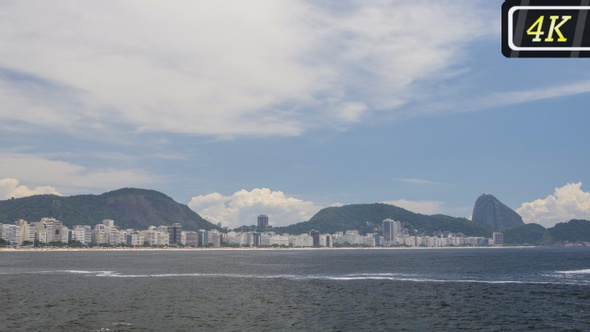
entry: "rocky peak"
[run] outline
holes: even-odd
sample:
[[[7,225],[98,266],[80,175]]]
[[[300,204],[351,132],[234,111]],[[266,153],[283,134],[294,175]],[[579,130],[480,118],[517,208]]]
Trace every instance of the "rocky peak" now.
[[[513,210],[501,202],[493,196],[488,194],[484,194],[478,198],[475,204],[472,217],[472,220],[476,223],[496,231],[502,231],[519,226],[524,225],[522,217]]]

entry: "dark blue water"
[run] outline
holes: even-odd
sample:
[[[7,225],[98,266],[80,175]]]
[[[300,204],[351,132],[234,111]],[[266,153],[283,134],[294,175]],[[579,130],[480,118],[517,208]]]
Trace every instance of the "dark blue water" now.
[[[268,331],[283,330],[316,331],[590,331],[590,249],[530,249],[365,250],[242,250],[49,252],[0,252],[0,331]]]

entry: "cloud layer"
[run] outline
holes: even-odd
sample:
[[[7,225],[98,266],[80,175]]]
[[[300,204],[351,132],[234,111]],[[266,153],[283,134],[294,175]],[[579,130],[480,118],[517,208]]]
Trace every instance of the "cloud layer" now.
[[[35,195],[48,194],[61,195],[56,189],[50,186],[42,186],[38,187],[30,188],[24,185],[20,185],[19,181],[15,179],[9,178],[0,179],[0,199],[5,199],[25,197]]]
[[[555,188],[554,194],[550,195],[543,199],[538,199],[532,202],[523,203],[516,211],[522,216],[524,221],[528,223],[538,223],[546,227],[551,227],[560,222],[565,222],[574,219],[586,219],[590,220],[590,192],[586,192],[581,189],[582,183],[569,183],[559,188]]]
[[[49,159],[38,156],[34,156],[18,153],[0,153],[0,172],[10,180],[4,184],[8,188],[15,185],[16,180],[18,189],[18,181],[22,181],[30,185],[41,186],[38,188],[52,188],[45,185],[49,184],[59,187],[64,194],[93,192],[125,187],[143,187],[152,185],[160,181],[157,177],[143,170],[139,169],[93,168],[65,161]]]
[[[50,2],[36,1],[12,1],[0,3],[0,96],[3,106],[0,110],[0,122],[8,126],[17,123],[76,132],[99,131],[112,126],[125,126],[141,132],[170,132],[188,134],[224,136],[247,135],[252,136],[297,135],[316,126],[346,126],[382,111],[395,112],[401,105],[427,94],[437,95],[436,85],[455,75],[462,65],[462,50],[469,43],[491,33],[487,24],[496,18],[472,1],[384,1],[369,3],[362,1],[344,1],[328,8],[318,3],[302,1],[181,1],[165,2],[140,0],[87,2],[58,0]],[[433,29],[432,22],[444,22]]]
[[[257,188],[250,191],[241,190],[229,196],[224,196],[218,193],[196,196],[191,199],[188,206],[204,218],[214,223],[219,223],[230,228],[235,228],[244,225],[256,225],[257,221],[257,216],[264,214],[268,215],[270,219],[270,223],[273,227],[284,226],[299,222],[306,221],[322,208],[312,202],[286,196],[282,191],[273,191],[267,188]]]

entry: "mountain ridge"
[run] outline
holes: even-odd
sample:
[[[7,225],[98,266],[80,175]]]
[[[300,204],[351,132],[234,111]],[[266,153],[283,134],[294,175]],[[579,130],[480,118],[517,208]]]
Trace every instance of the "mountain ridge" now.
[[[493,230],[502,232],[525,224],[520,215],[493,196],[488,194],[483,194],[476,200],[473,211],[472,220],[476,223]]]
[[[412,234],[440,232],[448,232],[461,233],[471,236],[491,236],[492,231],[463,218],[459,218],[443,215],[425,215],[413,212],[393,205],[381,203],[355,204],[338,207],[327,207],[316,213],[310,220],[283,227],[278,227],[275,231],[295,234],[308,232],[312,229],[327,233],[332,233],[349,230],[357,230],[363,234],[377,231],[385,218],[390,218],[402,222],[403,226]]]
[[[116,225],[123,228],[133,228],[144,229],[151,225],[155,226],[168,225],[180,222],[186,230],[208,229],[218,229],[219,227],[206,220],[193,211],[187,206],[176,202],[168,196],[155,190],[135,188],[122,188],[97,195],[88,194],[68,196],[46,195],[37,195],[0,201],[0,220],[4,222],[13,222],[18,219],[24,219],[30,222],[37,221],[44,217],[55,218],[64,222],[66,226],[70,227],[74,225],[95,225],[105,219],[113,219]]]
[[[88,225],[93,226],[105,219],[113,219],[116,226],[123,228],[145,229],[149,226],[170,225],[177,222],[181,223],[184,230],[221,229],[204,219],[186,205],[178,203],[168,196],[155,190],[134,188],[122,188],[97,195],[89,194],[68,196],[46,195],[37,195],[0,201],[0,223],[12,223],[21,218],[33,223],[45,217],[60,219],[68,227],[75,225]],[[461,233],[466,236],[475,236],[490,237],[493,230],[468,219],[438,214],[432,215],[419,214],[393,205],[381,203],[354,204],[337,207],[328,207],[321,210],[307,221],[286,226],[269,229],[277,232],[293,234],[308,233],[312,230],[328,233],[344,232],[348,230],[356,230],[363,234],[380,232],[383,219],[389,218],[400,221],[410,235],[427,235],[448,233]],[[505,229],[505,243],[509,245],[561,245],[590,242],[590,221],[573,219],[546,229],[540,225],[531,223]]]

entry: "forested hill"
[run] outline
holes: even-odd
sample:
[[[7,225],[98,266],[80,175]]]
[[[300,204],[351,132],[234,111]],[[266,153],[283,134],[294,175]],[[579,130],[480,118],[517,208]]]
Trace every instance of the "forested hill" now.
[[[39,221],[42,217],[51,217],[63,221],[66,226],[70,227],[74,225],[95,225],[105,219],[111,219],[115,221],[115,225],[125,228],[145,229],[149,226],[169,225],[180,222],[185,230],[212,229],[217,227],[201,217],[187,206],[176,202],[171,198],[158,191],[132,188],[125,188],[98,195],[81,195],[65,197],[53,195],[39,195],[0,201],[0,223],[12,223],[16,220],[21,218],[31,222]]]
[[[332,233],[349,230],[357,230],[363,234],[377,231],[385,218],[390,218],[399,221],[413,234],[431,234],[438,231],[445,232],[462,233],[469,236],[491,236],[492,231],[482,226],[463,218],[457,218],[444,215],[427,215],[419,214],[388,204],[376,203],[374,204],[360,204],[325,208],[321,210],[308,221],[284,227],[277,228],[276,231],[294,234],[306,233],[313,229],[317,230],[323,233]]]

